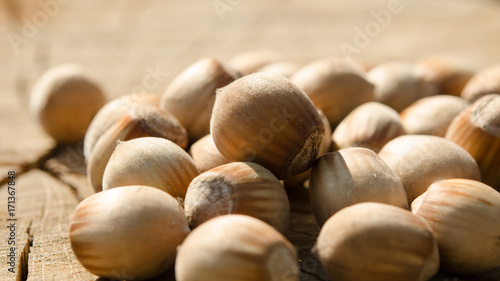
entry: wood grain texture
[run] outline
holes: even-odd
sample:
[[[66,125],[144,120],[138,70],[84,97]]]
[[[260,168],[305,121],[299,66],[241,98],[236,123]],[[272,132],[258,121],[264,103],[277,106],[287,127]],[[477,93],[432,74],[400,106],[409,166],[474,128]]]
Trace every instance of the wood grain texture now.
[[[22,250],[30,234],[32,241],[29,253],[29,259],[25,261],[27,265],[27,279],[20,280],[96,280],[78,263],[71,250],[68,234],[70,218],[78,202],[70,188],[45,172],[34,169],[16,178],[17,197],[16,202],[16,212],[18,216],[20,227],[16,230],[20,240],[18,249]],[[5,187],[3,185],[1,202],[2,206],[6,206]],[[0,276],[11,278],[1,280],[16,280],[11,276],[5,276],[5,271],[1,271]],[[2,244],[1,255],[5,256],[4,242]],[[6,215],[2,207],[1,217],[5,219]],[[6,237],[2,226],[2,237]],[[6,223],[2,219],[2,225]]]

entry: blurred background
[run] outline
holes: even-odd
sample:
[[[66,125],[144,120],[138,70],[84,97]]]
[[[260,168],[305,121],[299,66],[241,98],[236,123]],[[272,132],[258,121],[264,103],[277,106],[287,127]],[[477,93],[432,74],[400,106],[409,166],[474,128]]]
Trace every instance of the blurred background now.
[[[300,66],[323,57],[348,57],[372,66],[391,60],[413,62],[431,55],[442,55],[457,58],[474,70],[500,62],[500,1],[488,0],[381,0],[359,1],[323,0],[310,1],[288,0],[186,0],[182,1],[152,0],[133,1],[129,0],[88,1],[64,0],[0,0],[0,144],[1,166],[6,164],[31,163],[39,158],[40,152],[54,146],[53,142],[28,114],[28,97],[32,86],[44,71],[53,66],[65,63],[80,63],[90,69],[101,84],[109,99],[142,89],[160,95],[172,80],[185,68],[199,59],[214,56],[226,63],[240,53],[259,50],[268,50],[276,53],[284,60],[295,62]]]
[[[412,0],[381,0],[359,1],[321,0],[312,1],[284,0],[193,0],[175,1],[145,0],[141,1],[121,0],[97,1],[45,0],[0,0],[0,93],[3,98],[16,96],[17,103],[25,104],[30,87],[43,71],[52,66],[68,62],[80,63],[91,69],[102,84],[109,98],[130,92],[141,84],[143,78],[153,72],[157,73],[155,86],[149,86],[151,92],[161,94],[170,81],[186,67],[197,60],[211,55],[225,61],[242,52],[258,50],[269,50],[279,53],[285,59],[302,65],[321,57],[350,55],[371,65],[390,60],[414,61],[426,56],[438,54],[457,57],[476,68],[500,62],[500,1],[486,0]]]

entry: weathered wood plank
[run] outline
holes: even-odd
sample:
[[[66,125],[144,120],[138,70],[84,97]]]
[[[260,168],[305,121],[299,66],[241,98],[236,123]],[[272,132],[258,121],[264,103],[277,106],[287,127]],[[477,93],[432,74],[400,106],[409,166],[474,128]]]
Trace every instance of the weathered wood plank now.
[[[43,169],[50,173],[72,188],[76,194],[77,199],[80,201],[95,193],[88,181],[86,173],[86,165],[81,144],[76,144],[72,145],[62,145],[55,154],[53,158],[47,160],[43,165]]]
[[[27,268],[27,280],[95,280],[95,277],[90,274],[78,263],[71,250],[68,236],[69,220],[78,202],[70,188],[45,172],[38,170],[33,170],[16,178],[16,215],[19,220],[19,227],[16,233],[19,239],[17,251],[19,257],[22,250],[28,240],[28,235],[32,236],[32,246],[29,253],[29,259],[24,261]],[[0,213],[2,218],[2,226],[6,223],[6,209],[7,203],[6,188],[4,185],[1,190],[1,203],[2,209]],[[7,275],[3,270],[0,274],[2,280],[15,280],[15,277]],[[6,256],[5,242],[1,244],[1,255]],[[3,226],[0,231],[2,238],[6,236],[6,231]],[[29,234],[24,232],[28,230]]]
[[[0,248],[1,262],[2,264],[0,274],[0,280],[13,281],[17,278],[19,272],[24,270],[19,268],[25,267],[25,263],[20,262],[26,244],[29,243],[29,236],[28,232],[31,221],[28,219],[19,218],[15,223],[15,244],[10,245],[8,243],[10,235],[10,229],[6,227],[12,222],[7,221],[7,216],[5,211],[7,208],[7,200],[5,194],[4,188],[2,186],[0,198],[2,212],[0,212],[0,224],[1,226],[0,231],[1,243]],[[14,259],[12,260],[9,256],[11,252],[11,247],[15,247],[14,252]],[[12,262],[14,260],[14,264],[8,264],[8,262]],[[13,269],[9,268],[13,267]]]
[[[30,233],[33,237],[32,247],[29,255],[28,272],[28,280],[94,280],[97,278],[87,272],[77,261],[71,249],[69,241],[69,227],[72,214],[78,202],[70,188],[43,171],[33,170],[28,173],[20,182],[21,187],[29,190],[31,198],[26,198],[22,199],[25,204],[30,204],[34,217],[30,230]]]
[[[0,92],[0,165],[19,165],[24,166],[36,162],[50,151],[56,144],[49,136],[45,134],[38,124],[30,117],[26,102],[23,102],[11,92],[3,93]]]

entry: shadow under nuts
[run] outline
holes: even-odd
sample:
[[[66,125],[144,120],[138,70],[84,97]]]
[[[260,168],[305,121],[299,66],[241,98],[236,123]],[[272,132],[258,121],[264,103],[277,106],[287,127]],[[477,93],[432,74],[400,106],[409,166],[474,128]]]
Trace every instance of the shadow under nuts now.
[[[151,137],[143,137],[118,143],[106,166],[103,177],[103,190],[121,186],[134,185],[145,185],[157,188],[166,192],[176,198],[184,198],[188,187],[191,181],[200,174],[192,158],[181,148],[171,141],[163,138]]]
[[[233,162],[213,169],[203,173],[194,179],[189,186],[184,203],[185,212],[189,223],[193,228],[214,217],[227,214],[242,214],[257,218],[269,224],[282,233],[287,230],[290,216],[290,205],[285,191],[279,180],[269,171],[260,165],[249,162]]]
[[[104,191],[93,195],[85,199],[77,206],[71,221],[69,237],[72,249],[80,263],[90,272],[101,277],[122,280],[145,280],[160,274],[174,264],[177,246],[183,241],[190,231],[188,224],[182,209],[177,201],[167,193],[151,187],[143,186],[127,186]]]
[[[210,220],[196,228],[186,239],[179,249],[175,266],[175,276],[177,281],[220,281],[224,280],[239,281],[299,281],[299,268],[296,250],[286,238],[273,228],[260,220],[245,215],[225,215]]]
[[[398,178],[376,153],[369,149],[363,148],[346,148],[333,153],[329,153],[324,155],[317,160],[311,171],[309,190],[311,205],[317,223],[321,226],[328,218],[341,209],[354,204],[364,202],[377,202],[389,204],[406,209],[408,209],[407,197],[403,186]]]
[[[318,256],[329,278],[336,281],[352,281],[356,280],[371,281],[426,281],[438,271],[439,265],[438,247],[430,227],[424,219],[406,210],[393,206],[380,203],[361,203],[343,209],[330,218],[321,229],[317,243],[313,249]]]
[[[460,274],[468,274],[485,272],[500,266],[500,194],[489,186],[477,181],[462,179],[450,179],[437,182],[431,185],[426,192],[412,203],[412,212],[426,219],[432,228],[438,243],[441,262],[443,269]]]
[[[216,146],[223,156],[232,161],[249,161],[257,163],[268,169],[279,179],[286,179],[309,169],[316,158],[324,135],[324,127],[318,112],[306,94],[286,78],[278,74],[262,73],[255,73],[241,78],[218,91],[211,119],[211,133]]]

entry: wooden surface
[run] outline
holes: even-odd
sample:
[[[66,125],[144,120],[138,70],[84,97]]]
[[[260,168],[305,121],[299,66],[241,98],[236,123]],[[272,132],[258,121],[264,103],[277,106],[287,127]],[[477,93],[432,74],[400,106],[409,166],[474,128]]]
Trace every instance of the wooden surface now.
[[[69,219],[78,202],[93,193],[86,180],[84,162],[81,153],[81,143],[73,146],[59,146],[46,135],[29,115],[28,106],[29,91],[40,74],[49,67],[63,63],[74,62],[86,65],[101,82],[109,99],[144,87],[143,79],[155,71],[159,73],[148,91],[161,94],[170,81],[183,69],[200,58],[215,56],[225,61],[242,52],[266,49],[280,53],[284,58],[302,65],[322,57],[344,55],[339,47],[342,42],[354,44],[358,27],[362,29],[374,20],[373,13],[386,9],[390,0],[354,1],[327,0],[311,1],[273,0],[239,1],[218,1],[236,5],[220,16],[215,9],[212,1],[162,1],[158,0],[132,1],[59,1],[45,24],[40,22],[29,33],[27,26],[45,12],[39,1],[19,0],[0,0],[0,242],[1,280],[94,280],[98,279],[80,266],[72,254],[68,239]],[[500,62],[500,1],[477,0],[409,1],[401,0],[402,12],[391,15],[391,20],[353,57],[372,65],[389,60],[402,60],[410,62],[429,55],[444,54],[460,58],[474,69]],[[318,262],[310,253],[319,229],[315,223],[310,212],[307,194],[303,189],[289,193],[292,204],[292,224],[287,236],[297,247],[301,260],[301,280],[327,280]],[[7,194],[6,177],[9,170],[16,170],[17,206],[16,254],[20,266],[18,276],[8,272],[4,263],[7,251]],[[459,277],[452,274],[440,273],[431,280],[437,281],[480,280],[500,280],[500,269],[480,276]],[[9,41],[13,34],[24,37],[24,42],[16,47]],[[170,271],[155,280],[173,280],[173,272]]]

